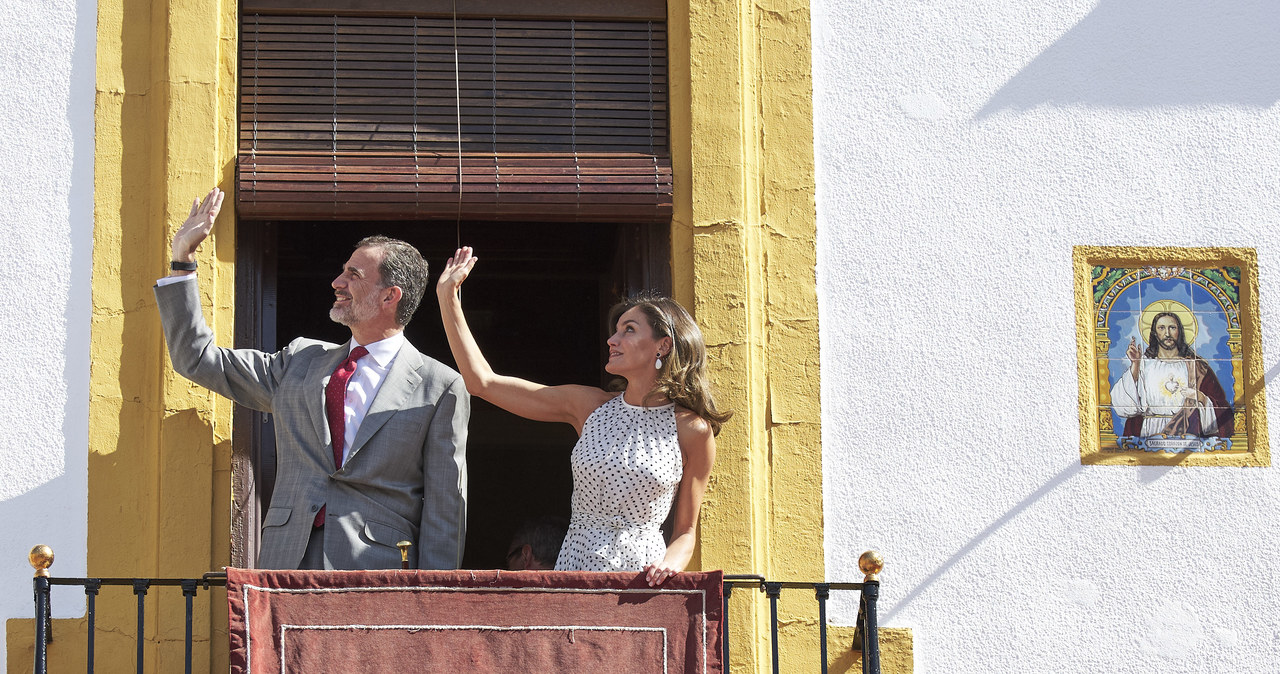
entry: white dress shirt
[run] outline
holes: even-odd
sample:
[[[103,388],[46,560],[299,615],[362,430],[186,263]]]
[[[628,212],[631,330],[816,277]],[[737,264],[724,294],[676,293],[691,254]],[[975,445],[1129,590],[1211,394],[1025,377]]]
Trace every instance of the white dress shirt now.
[[[370,352],[356,361],[356,369],[347,384],[345,400],[345,428],[343,448],[343,464],[348,460],[352,446],[360,425],[365,417],[394,360],[405,341],[404,333],[398,333],[390,337],[363,346]],[[324,377],[319,393],[323,402],[326,387],[332,375]],[[348,355],[356,347],[355,340],[350,340],[347,345]]]

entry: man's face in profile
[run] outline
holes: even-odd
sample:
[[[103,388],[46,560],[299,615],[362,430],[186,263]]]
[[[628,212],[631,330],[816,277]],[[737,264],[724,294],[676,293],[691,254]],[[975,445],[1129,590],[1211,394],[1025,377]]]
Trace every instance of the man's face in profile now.
[[[383,289],[379,267],[382,261],[382,251],[366,246],[355,251],[344,266],[344,270],[331,284],[335,293],[335,300],[330,312],[330,317],[333,321],[346,326],[358,325],[372,320],[377,317],[381,300],[380,294]]]

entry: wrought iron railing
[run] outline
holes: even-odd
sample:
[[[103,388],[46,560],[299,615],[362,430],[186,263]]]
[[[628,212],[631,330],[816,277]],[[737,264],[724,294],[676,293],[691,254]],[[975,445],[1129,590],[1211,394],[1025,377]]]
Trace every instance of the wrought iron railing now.
[[[878,575],[884,564],[879,554],[869,550],[859,558],[859,565],[866,578],[860,583],[829,583],[786,581],[770,581],[760,575],[725,575],[724,580],[724,614],[727,626],[730,598],[735,588],[740,587],[759,589],[768,597],[770,605],[771,647],[772,671],[776,674],[780,672],[778,603],[783,589],[808,589],[813,590],[818,610],[821,673],[828,674],[828,651],[826,603],[831,591],[861,591],[861,598],[854,641],[851,648],[862,652],[862,670],[864,674],[880,674],[879,651],[876,611],[879,586]],[[723,631],[723,671],[728,674],[730,665],[729,629]]]
[[[95,643],[96,597],[103,586],[130,586],[137,597],[137,631],[136,672],[144,672],[145,597],[151,587],[180,586],[185,600],[185,672],[192,673],[193,623],[193,601],[199,591],[226,586],[226,573],[207,573],[199,578],[54,578],[47,572],[53,561],[53,552],[48,546],[38,545],[30,552],[29,561],[36,570],[34,579],[35,629],[34,673],[47,674],[49,645],[53,642],[51,611],[51,589],[53,585],[80,586],[85,590],[87,606],[87,671],[93,673],[95,668]],[[862,583],[844,583],[771,581],[760,575],[724,575],[723,612],[726,627],[723,631],[723,672],[729,672],[730,656],[728,621],[730,598],[736,588],[756,589],[764,593],[770,603],[772,672],[779,672],[778,602],[784,589],[810,589],[817,601],[822,673],[827,673],[828,646],[826,616],[826,603],[831,591],[861,591],[861,601],[852,649],[862,652],[862,670],[864,674],[880,674],[876,613],[879,585],[878,574],[884,564],[877,552],[868,551],[859,559],[859,567],[866,576]],[[111,671],[119,671],[119,663],[112,663]]]
[[[131,586],[137,598],[137,636],[136,667],[139,674],[144,671],[145,641],[143,637],[145,625],[144,600],[150,588],[160,586],[180,586],[185,599],[185,673],[192,674],[193,621],[193,600],[199,590],[225,586],[226,573],[207,573],[200,579],[138,578],[53,578],[47,572],[53,561],[53,552],[48,546],[38,545],[29,553],[29,561],[36,570],[34,579],[35,631],[34,671],[38,674],[47,674],[47,647],[53,640],[51,613],[51,587],[55,585],[82,586],[86,594],[87,642],[87,671],[93,673],[95,668],[95,644],[96,598],[102,586]]]

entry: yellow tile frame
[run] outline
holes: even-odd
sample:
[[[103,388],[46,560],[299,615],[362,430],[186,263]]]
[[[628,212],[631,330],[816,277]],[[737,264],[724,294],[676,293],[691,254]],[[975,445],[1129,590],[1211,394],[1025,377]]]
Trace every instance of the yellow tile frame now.
[[[1106,247],[1077,245],[1073,250],[1073,262],[1078,356],[1080,439],[1081,464],[1091,465],[1271,466],[1266,421],[1258,289],[1258,267],[1256,251],[1250,248]],[[1241,271],[1239,294],[1240,353],[1243,369],[1235,384],[1235,400],[1244,403],[1248,413],[1246,428],[1232,437],[1247,441],[1247,451],[1218,454],[1192,452],[1172,453],[1160,452],[1120,453],[1103,451],[1100,434],[1101,424],[1110,422],[1110,411],[1103,415],[1102,407],[1110,402],[1099,400],[1099,377],[1107,377],[1105,357],[1100,360],[1098,354],[1107,351],[1108,337],[1095,329],[1091,269],[1097,265],[1117,267],[1175,266],[1194,269],[1227,266],[1239,267]]]

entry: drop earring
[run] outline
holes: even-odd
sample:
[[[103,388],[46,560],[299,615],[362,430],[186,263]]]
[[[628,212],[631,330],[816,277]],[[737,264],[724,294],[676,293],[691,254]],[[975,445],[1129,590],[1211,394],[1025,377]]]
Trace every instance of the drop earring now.
[[[663,362],[660,354],[658,354],[655,361],[655,369],[659,371],[662,367]]]

